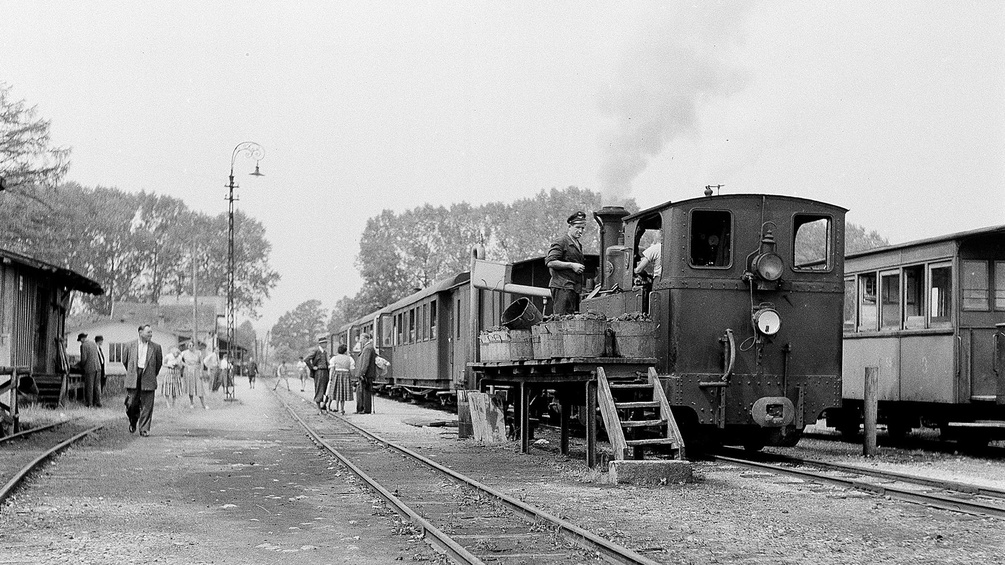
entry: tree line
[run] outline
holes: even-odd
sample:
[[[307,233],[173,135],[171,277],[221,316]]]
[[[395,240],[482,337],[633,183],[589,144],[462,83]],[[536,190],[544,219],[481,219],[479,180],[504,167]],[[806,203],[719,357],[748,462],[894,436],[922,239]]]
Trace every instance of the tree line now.
[[[156,302],[161,295],[193,293],[193,276],[198,282],[197,292],[202,295],[226,295],[228,283],[228,217],[226,213],[213,216],[191,210],[181,199],[146,192],[132,193],[109,187],[87,187],[63,181],[69,166],[70,148],[52,147],[49,135],[50,122],[37,116],[37,109],[11,97],[10,86],[0,82],[0,171],[6,190],[0,193],[0,246],[75,271],[98,282],[106,292],[101,296],[83,295],[85,310],[109,315],[114,301]],[[280,278],[267,262],[272,248],[259,221],[235,211],[235,308],[253,317]]]

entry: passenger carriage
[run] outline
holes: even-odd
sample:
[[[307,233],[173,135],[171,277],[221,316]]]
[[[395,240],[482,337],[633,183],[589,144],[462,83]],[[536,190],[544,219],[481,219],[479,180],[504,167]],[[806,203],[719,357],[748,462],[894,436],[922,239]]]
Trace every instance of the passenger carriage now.
[[[846,259],[844,330],[844,409],[833,413],[827,420],[850,435],[858,431],[862,416],[865,368],[878,367],[878,418],[895,437],[922,425],[940,428],[944,438],[980,444],[1005,437],[1005,304],[1005,226],[995,226],[849,254]]]

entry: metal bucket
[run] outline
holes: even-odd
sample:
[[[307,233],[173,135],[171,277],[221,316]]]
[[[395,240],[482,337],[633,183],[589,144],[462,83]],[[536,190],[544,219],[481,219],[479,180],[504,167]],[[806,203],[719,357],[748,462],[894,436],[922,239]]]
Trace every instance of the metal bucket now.
[[[527,297],[521,297],[512,303],[503,313],[500,320],[500,325],[515,330],[529,330],[535,324],[540,323],[543,319],[543,315]]]

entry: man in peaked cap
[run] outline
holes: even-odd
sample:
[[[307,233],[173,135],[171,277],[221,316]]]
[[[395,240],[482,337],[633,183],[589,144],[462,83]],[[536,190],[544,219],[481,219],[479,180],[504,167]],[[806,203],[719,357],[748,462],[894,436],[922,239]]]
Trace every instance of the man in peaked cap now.
[[[101,388],[100,383],[101,363],[98,348],[94,341],[87,340],[88,334],[80,333],[77,337],[80,347],[80,360],[78,364],[83,375],[83,398],[85,406],[101,407]]]
[[[314,401],[322,413],[327,403],[326,395],[329,377],[329,356],[327,350],[328,338],[324,335],[320,335],[317,339],[318,344],[316,349],[304,359],[305,362],[313,377],[315,385],[315,392]]]
[[[580,240],[586,229],[586,214],[582,211],[577,211],[568,217],[567,222],[568,226],[566,234],[552,243],[545,260],[551,276],[549,283],[553,300],[553,315],[572,314],[579,310],[580,297],[585,277],[585,260]]]

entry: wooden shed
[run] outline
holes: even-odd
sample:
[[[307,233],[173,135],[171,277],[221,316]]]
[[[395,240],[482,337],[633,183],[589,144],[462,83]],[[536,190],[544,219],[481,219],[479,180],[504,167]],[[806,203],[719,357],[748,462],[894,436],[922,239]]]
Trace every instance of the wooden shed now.
[[[70,309],[73,290],[98,295],[105,293],[98,283],[71,270],[61,268],[16,252],[0,249],[0,417],[0,435],[18,429],[17,399],[19,392],[35,392],[41,402],[58,402],[67,385],[68,365],[64,354],[65,348],[62,343],[67,313]]]

